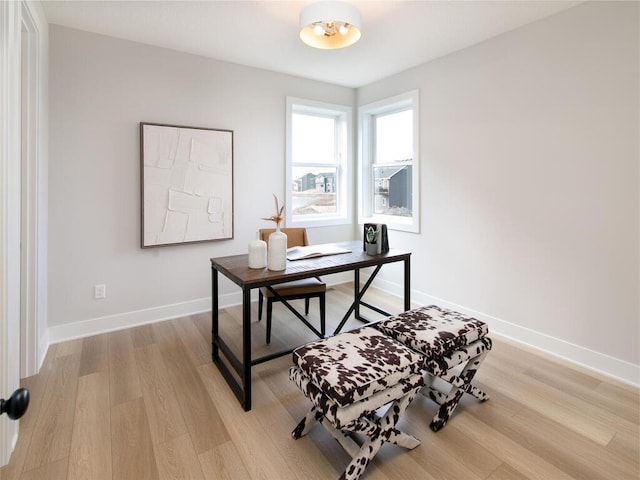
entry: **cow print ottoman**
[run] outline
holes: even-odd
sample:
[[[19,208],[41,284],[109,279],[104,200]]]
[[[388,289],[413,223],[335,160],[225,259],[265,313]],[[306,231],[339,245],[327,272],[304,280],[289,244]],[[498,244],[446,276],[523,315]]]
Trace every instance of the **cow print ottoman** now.
[[[304,436],[317,421],[339,442],[352,458],[340,479],[358,479],[385,441],[409,449],[414,449],[421,441],[395,428],[400,417],[423,385],[422,368],[425,360],[422,355],[370,326],[316,341],[298,348],[293,353],[294,366],[290,370],[290,378],[313,404],[311,410],[292,432],[293,437],[297,439]],[[366,440],[360,445],[353,440],[353,433],[366,435]],[[390,405],[381,416],[376,412],[387,404]]]
[[[427,306],[417,308],[383,320],[373,325],[380,331],[423,355],[424,361],[425,380],[424,393],[441,407],[430,423],[432,430],[437,431],[445,426],[464,393],[468,393],[482,401],[487,400],[489,396],[471,383],[486,354],[491,350],[492,344],[486,323],[471,317],[466,316],[454,311],[434,306]],[[439,378],[447,382],[451,386],[448,392],[443,392],[434,386],[434,378]]]

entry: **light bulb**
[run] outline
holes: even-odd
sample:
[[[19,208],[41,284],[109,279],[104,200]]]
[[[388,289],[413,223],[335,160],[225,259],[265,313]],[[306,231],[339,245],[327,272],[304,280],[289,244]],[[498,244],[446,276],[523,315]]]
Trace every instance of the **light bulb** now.
[[[312,47],[322,49],[338,49],[352,45],[358,41],[361,35],[359,27],[361,23],[361,16],[358,10],[351,5],[342,1],[330,1],[322,0],[307,6],[301,11],[299,21],[299,37],[306,44]]]

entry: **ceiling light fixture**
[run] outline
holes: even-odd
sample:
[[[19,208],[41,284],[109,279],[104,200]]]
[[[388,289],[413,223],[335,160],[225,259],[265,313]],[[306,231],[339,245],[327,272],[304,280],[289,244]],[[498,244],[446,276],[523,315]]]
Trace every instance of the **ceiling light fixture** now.
[[[322,0],[306,7],[300,12],[300,37],[303,42],[310,46],[321,49],[337,49],[350,46],[357,42],[361,36],[360,28],[361,20],[359,11],[353,6],[345,2],[337,1],[326,1]]]

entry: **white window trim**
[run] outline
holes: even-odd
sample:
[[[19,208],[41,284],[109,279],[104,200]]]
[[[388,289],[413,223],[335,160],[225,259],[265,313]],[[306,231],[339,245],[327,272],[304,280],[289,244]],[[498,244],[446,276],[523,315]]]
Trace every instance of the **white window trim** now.
[[[358,190],[359,194],[358,223],[385,223],[389,229],[416,233],[420,233],[420,190],[419,125],[419,92],[418,89],[361,106],[358,110],[358,123],[359,127],[358,146]],[[405,109],[410,106],[413,110],[413,148],[412,171],[412,218],[403,218],[398,216],[373,214],[373,208],[371,168],[373,160],[373,118],[377,115],[383,113],[391,113],[398,110]]]
[[[352,197],[349,193],[352,184],[353,166],[352,142],[353,134],[353,119],[352,108],[348,106],[327,103],[292,97],[286,97],[286,182],[285,186],[286,200],[286,225],[293,227],[314,227],[350,224],[352,220]],[[345,138],[342,144],[341,160],[338,166],[338,181],[336,187],[338,204],[336,214],[320,215],[315,215],[311,218],[300,219],[300,216],[294,217],[291,204],[293,179],[292,170],[293,161],[292,156],[292,144],[291,140],[292,128],[291,119],[294,112],[304,112],[305,108],[309,108],[309,113],[316,114],[324,110],[330,115],[334,116],[338,114],[343,119],[345,127],[344,132]]]

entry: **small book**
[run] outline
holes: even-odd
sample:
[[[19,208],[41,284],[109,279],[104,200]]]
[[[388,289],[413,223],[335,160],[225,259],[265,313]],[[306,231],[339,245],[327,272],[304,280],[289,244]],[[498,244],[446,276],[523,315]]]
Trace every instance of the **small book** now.
[[[306,259],[317,257],[339,254],[348,253],[350,252],[350,250],[340,247],[332,245],[314,245],[312,246],[300,246],[287,249],[287,259],[291,261]]]

